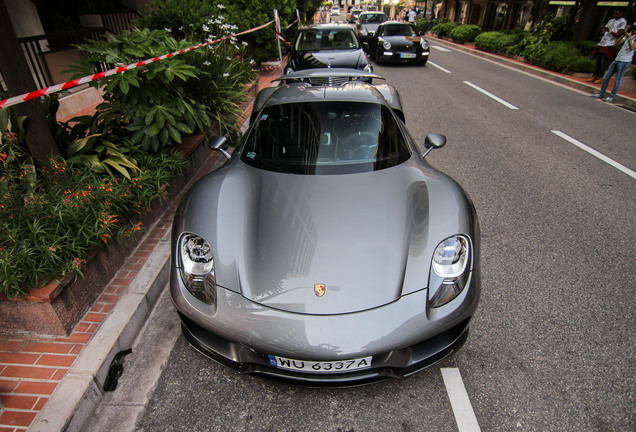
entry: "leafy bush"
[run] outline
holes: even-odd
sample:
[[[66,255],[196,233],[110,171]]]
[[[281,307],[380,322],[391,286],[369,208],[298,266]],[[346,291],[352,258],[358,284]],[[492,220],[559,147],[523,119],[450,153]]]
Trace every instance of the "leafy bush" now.
[[[582,55],[573,42],[557,41],[546,44],[539,44],[529,45],[524,51],[524,58],[530,63],[557,72],[563,72],[567,71],[578,72],[592,72],[594,69],[593,61]]]
[[[9,297],[15,297],[27,294],[27,289],[54,278],[81,274],[88,252],[92,249],[129,236],[141,228],[141,223],[132,223],[129,216],[142,212],[154,199],[165,195],[168,181],[182,169],[183,161],[181,154],[173,150],[165,150],[154,156],[146,155],[139,159],[140,170],[136,177],[115,179],[105,178],[88,167],[67,164],[62,160],[52,160],[40,169],[36,169],[30,157],[24,153],[23,144],[15,133],[7,132],[1,136],[0,152],[0,294]]]
[[[199,80],[189,80],[185,85],[186,94],[209,108],[211,118],[219,127],[222,133],[227,133],[231,136],[238,134],[238,123],[243,111],[241,105],[247,98],[246,88],[257,80],[257,73],[254,69],[254,60],[246,60],[246,48],[244,44],[239,45],[235,39],[230,39],[186,54],[185,58],[188,64],[196,67],[199,72]]]
[[[485,32],[478,35],[475,39],[475,46],[479,49],[490,52],[501,53],[505,53],[509,47],[513,45],[515,40],[514,36],[500,32]]]
[[[575,44],[579,51],[583,56],[588,57],[590,56],[597,45],[597,42],[593,41],[577,41]]]
[[[94,123],[95,129],[91,133],[109,134],[110,141],[116,142],[128,139],[144,151],[157,151],[161,148],[169,148],[176,142],[181,142],[182,134],[188,134],[198,130],[205,131],[211,123],[209,109],[193,98],[186,95],[182,84],[177,83],[199,78],[199,73],[195,67],[187,64],[182,57],[177,56],[107,77],[91,85],[104,88],[104,102],[98,105]],[[126,65],[190,47],[189,43],[183,40],[178,42],[165,30],[142,30],[126,31],[119,35],[111,36],[111,40],[91,41],[79,47],[87,56],[83,62],[73,68],[77,72],[76,77],[87,75],[93,72],[96,64],[105,63],[119,65]]]
[[[477,25],[459,25],[450,32],[449,36],[454,40],[461,43],[470,42],[474,42],[475,39],[482,31],[481,27]]]
[[[567,40],[570,29],[572,16],[568,14],[557,18],[553,13],[548,13],[545,18],[542,24],[534,28],[533,32],[528,37],[526,45],[546,44],[552,41],[563,40]]]
[[[452,31],[461,24],[453,22],[448,21],[444,22],[444,21],[439,24],[435,25],[430,32],[434,33],[439,37],[449,36]]]
[[[205,41],[211,34],[214,39],[218,35],[226,34],[223,30],[231,28],[234,23],[227,21],[223,15],[225,7],[217,1],[201,0],[152,0],[151,5],[147,5],[142,9],[140,18],[135,21],[135,25],[140,28],[145,28],[170,31],[173,37],[178,40],[184,39],[199,43]],[[225,26],[222,30],[220,25]]]
[[[417,33],[418,32],[427,32],[429,28],[430,22],[430,20],[425,18],[419,18],[421,19],[417,19],[415,23]]]
[[[506,54],[513,56],[518,56],[522,55],[523,51],[527,45],[528,38],[529,32],[521,30],[515,30],[508,33],[507,34],[511,37],[510,44],[506,49]]]

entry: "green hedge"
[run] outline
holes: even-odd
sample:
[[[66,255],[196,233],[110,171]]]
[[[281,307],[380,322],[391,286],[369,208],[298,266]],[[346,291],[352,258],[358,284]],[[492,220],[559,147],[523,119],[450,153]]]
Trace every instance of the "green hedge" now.
[[[576,43],[568,41],[557,41],[546,43],[527,43],[532,40],[530,34],[523,32],[504,33],[500,32],[485,32],[475,37],[475,45],[478,49],[490,52],[513,56],[522,55],[528,63],[561,73],[567,71],[573,72],[592,73],[595,67],[589,56],[595,45],[595,42],[584,41]]]
[[[441,23],[436,25],[432,28],[431,32],[437,35],[438,37],[449,36],[452,31],[461,24],[453,22],[443,22]]]
[[[507,49],[514,44],[515,39],[512,35],[499,32],[485,32],[478,35],[475,39],[475,44],[476,48],[489,52],[502,53],[506,53]]]
[[[525,60],[532,64],[557,72],[562,72],[569,71],[590,73],[594,71],[594,64],[592,60],[582,54],[573,42],[559,41],[543,44],[536,44],[527,46],[523,53]]]
[[[481,27],[477,25],[459,25],[449,32],[449,36],[455,41],[462,43],[470,42],[474,42],[476,37],[482,32]]]

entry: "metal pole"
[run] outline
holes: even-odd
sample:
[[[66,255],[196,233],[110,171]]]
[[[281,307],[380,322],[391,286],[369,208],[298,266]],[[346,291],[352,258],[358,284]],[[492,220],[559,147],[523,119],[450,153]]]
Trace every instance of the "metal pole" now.
[[[281,27],[277,9],[274,9],[275,26],[276,30],[276,36],[278,47],[280,64],[281,70],[281,74],[284,74],[284,67],[283,62],[281,45],[280,41]]]

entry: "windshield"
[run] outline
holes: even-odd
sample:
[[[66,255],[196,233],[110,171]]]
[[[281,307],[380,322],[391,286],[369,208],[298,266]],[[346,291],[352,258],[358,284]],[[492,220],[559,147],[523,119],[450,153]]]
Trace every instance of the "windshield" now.
[[[278,105],[266,108],[260,114],[248,137],[240,157],[242,161],[252,166],[265,170],[298,174],[338,174],[373,171],[388,168],[405,162],[410,156],[409,147],[390,109],[383,105],[371,103],[349,102],[305,102]]]
[[[363,23],[381,23],[386,21],[387,19],[385,14],[383,13],[376,13],[372,14],[361,14],[360,17],[360,22]]]
[[[385,25],[382,32],[382,36],[416,36],[416,34],[411,26],[407,24],[393,24],[389,25]]]
[[[310,51],[333,50],[339,50],[360,49],[358,41],[353,30],[349,28],[344,29],[324,30],[314,29],[303,31],[299,34],[296,40],[295,47],[296,51]]]

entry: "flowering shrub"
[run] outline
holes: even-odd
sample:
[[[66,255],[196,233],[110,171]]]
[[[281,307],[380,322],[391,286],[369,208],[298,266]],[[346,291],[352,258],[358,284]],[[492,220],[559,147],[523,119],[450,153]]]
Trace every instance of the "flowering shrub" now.
[[[229,11],[223,4],[201,0],[169,1],[153,1],[153,9],[146,11],[136,24],[153,29],[161,29],[169,32],[175,40],[186,39],[192,44],[211,42],[224,38],[229,38],[183,54],[184,61],[197,70],[198,78],[183,83],[187,96],[198,101],[209,109],[211,117],[224,134],[237,135],[237,122],[242,114],[241,103],[246,100],[246,88],[256,80],[255,62],[248,59],[247,52],[248,44],[231,36],[240,30],[229,18]]]
[[[61,160],[53,160],[38,170],[24,150],[16,134],[4,132],[0,148],[0,294],[9,297],[25,295],[28,288],[37,286],[51,279],[81,274],[89,251],[129,236],[142,228],[141,223],[132,223],[130,217],[143,212],[154,199],[165,195],[168,181],[178,173],[183,165],[182,155],[175,151],[165,151],[160,155],[142,157],[138,160],[140,169],[138,176],[130,178],[105,178],[86,167],[70,165]]]

